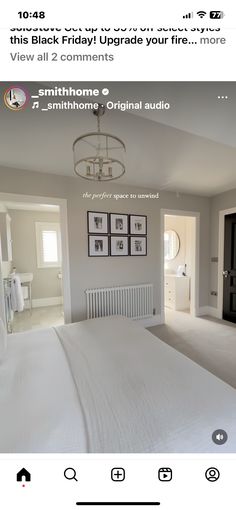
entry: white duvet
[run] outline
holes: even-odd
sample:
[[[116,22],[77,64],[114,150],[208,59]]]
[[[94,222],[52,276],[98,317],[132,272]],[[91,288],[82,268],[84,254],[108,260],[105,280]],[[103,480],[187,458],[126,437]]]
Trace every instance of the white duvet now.
[[[0,366],[0,452],[86,452],[101,453],[190,452],[236,452],[236,391],[191,361],[133,322],[123,318],[95,319],[52,329],[16,334],[9,337],[8,357]],[[222,447],[216,446],[211,439],[212,432],[220,427],[227,431],[229,439]]]
[[[13,453],[80,452],[86,451],[86,444],[84,432],[84,424],[77,401],[77,394],[64,353],[55,331],[51,328],[49,329],[13,334],[8,337],[8,355],[4,362],[0,364],[0,452]]]

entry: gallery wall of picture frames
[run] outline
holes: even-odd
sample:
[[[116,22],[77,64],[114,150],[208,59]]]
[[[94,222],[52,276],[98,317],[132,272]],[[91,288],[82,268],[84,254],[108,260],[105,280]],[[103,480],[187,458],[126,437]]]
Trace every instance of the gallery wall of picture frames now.
[[[128,256],[147,256],[147,216],[143,215],[111,213],[105,212],[87,211],[87,218],[88,244],[88,253],[89,257]]]

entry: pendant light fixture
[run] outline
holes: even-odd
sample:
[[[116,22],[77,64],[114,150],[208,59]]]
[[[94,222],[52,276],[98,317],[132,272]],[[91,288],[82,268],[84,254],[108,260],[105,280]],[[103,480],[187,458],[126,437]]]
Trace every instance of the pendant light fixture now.
[[[98,107],[93,109],[93,113],[97,119],[97,131],[88,133],[81,136],[76,139],[73,144],[74,166],[74,170],[77,175],[85,179],[95,181],[108,181],[120,178],[125,172],[124,158],[125,152],[125,144],[121,139],[113,135],[101,131],[101,118],[105,112],[105,106],[99,103]]]

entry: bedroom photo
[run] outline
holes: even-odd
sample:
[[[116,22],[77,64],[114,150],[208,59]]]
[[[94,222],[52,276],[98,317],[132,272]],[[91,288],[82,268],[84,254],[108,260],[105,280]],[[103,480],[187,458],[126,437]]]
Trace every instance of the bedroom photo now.
[[[0,83],[0,453],[236,453],[236,119],[236,83],[213,82],[97,82],[28,82],[24,83]]]

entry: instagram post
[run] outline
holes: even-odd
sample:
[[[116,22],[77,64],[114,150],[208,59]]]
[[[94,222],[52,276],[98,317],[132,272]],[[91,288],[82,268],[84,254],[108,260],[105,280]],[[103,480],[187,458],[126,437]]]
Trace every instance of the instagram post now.
[[[127,81],[5,81],[0,84],[0,420],[0,454],[236,454],[236,185],[235,162],[236,107],[235,82]]]
[[[0,507],[6,510],[76,509],[139,510],[157,506],[164,510],[209,508],[235,510],[233,493],[236,450],[236,239],[236,144],[235,7],[232,2],[195,4],[183,2],[162,4],[149,0],[143,4],[98,2],[57,4],[24,2],[16,3],[2,5],[0,33],[0,478]]]

